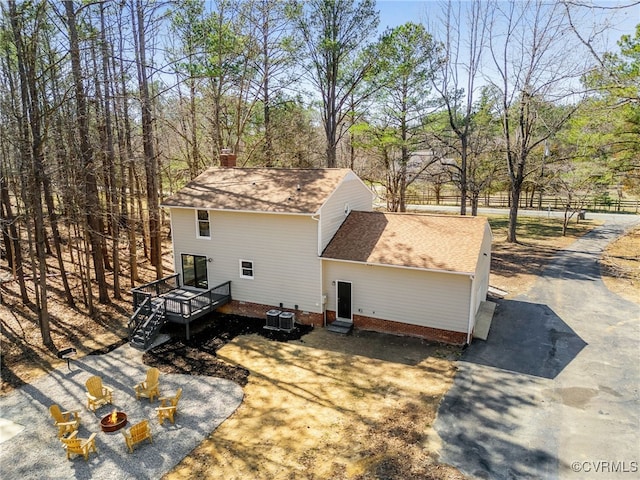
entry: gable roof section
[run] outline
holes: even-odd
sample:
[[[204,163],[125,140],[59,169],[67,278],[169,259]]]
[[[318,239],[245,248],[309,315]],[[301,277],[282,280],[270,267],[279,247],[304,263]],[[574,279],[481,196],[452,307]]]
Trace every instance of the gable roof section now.
[[[162,205],[167,207],[266,212],[277,213],[315,214],[347,175],[352,174],[351,169],[289,169],[267,168],[229,168],[211,167],[175,194],[164,201]]]
[[[475,272],[487,223],[486,218],[476,217],[352,211],[322,253],[323,258],[382,265],[386,265],[471,274]]]

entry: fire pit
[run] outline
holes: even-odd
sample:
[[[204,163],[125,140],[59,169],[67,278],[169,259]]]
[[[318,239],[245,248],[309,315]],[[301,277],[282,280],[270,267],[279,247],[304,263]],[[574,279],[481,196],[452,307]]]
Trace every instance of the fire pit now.
[[[103,432],[114,432],[124,427],[127,423],[127,416],[124,412],[116,411],[114,410],[111,414],[107,415],[101,419],[100,424]]]

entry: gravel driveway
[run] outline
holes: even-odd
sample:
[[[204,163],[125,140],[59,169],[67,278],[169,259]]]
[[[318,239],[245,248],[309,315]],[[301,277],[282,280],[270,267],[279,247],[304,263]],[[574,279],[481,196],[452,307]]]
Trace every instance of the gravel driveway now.
[[[608,216],[605,223],[560,252],[528,293],[513,299],[499,301],[487,342],[476,341],[467,350],[458,364],[459,369],[452,387],[440,407],[435,427],[443,442],[441,460],[474,477],[495,479],[526,478],[583,478],[594,475],[603,478],[638,478],[640,465],[640,307],[608,291],[600,277],[598,260],[605,246],[638,220],[638,216]]]
[[[0,399],[0,417],[4,419],[0,428],[22,430],[0,445],[0,477],[8,479],[132,479],[157,479],[171,469],[208,436],[229,416],[237,409],[243,398],[243,388],[230,381],[213,377],[166,374],[160,376],[160,395],[173,395],[178,387],[184,388],[174,426],[167,421],[160,425],[153,409],[160,405],[157,400],[151,405],[147,399],[136,400],[132,386],[145,379],[147,367],[142,363],[142,353],[125,344],[108,354],[89,356],[71,362],[71,372],[64,366]],[[98,455],[91,453],[87,462],[79,455],[68,461],[48,410],[52,403],[57,403],[65,410],[80,409],[81,424],[79,436],[86,437],[92,432],[99,432],[96,439]],[[130,454],[127,449],[121,432],[105,433],[100,431],[99,422],[102,417],[111,412],[114,407],[127,413],[130,425],[144,419],[150,419],[154,444],[143,442]],[[84,382],[92,375],[102,376],[103,384],[114,389],[114,404],[101,407],[95,414],[87,409]]]

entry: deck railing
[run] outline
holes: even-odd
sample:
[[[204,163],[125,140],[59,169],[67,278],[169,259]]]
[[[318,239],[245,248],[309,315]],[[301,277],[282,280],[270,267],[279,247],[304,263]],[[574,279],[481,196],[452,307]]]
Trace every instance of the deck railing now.
[[[148,317],[151,313],[151,296],[146,296],[141,302],[139,306],[135,310],[134,314],[130,318],[128,323],[129,337],[131,337],[136,330],[141,327],[141,325]]]
[[[160,318],[164,316],[165,310],[164,302],[162,301],[154,305],[150,296],[148,295],[131,317],[128,323],[129,337],[133,336],[135,332],[141,329],[145,329],[152,318],[155,317]]]
[[[146,284],[142,285],[131,290],[133,297],[133,304],[134,310],[137,310],[147,298],[157,297],[176,289],[180,287],[180,276],[179,272],[174,274]]]
[[[203,309],[212,310],[218,305],[225,303],[231,298],[231,280],[200,293],[193,297],[186,299],[178,299],[166,297],[165,309],[167,313],[178,315],[184,318],[190,318],[194,313],[203,311]]]
[[[174,298],[166,294],[180,287],[180,273],[174,274],[132,289],[134,311],[138,310],[144,305],[149,305],[145,308],[151,309],[152,299],[156,297],[164,296],[165,312],[170,315],[176,315],[188,319],[196,312],[201,312],[205,309],[212,310],[225,303],[231,298],[231,281],[228,281],[189,298]]]

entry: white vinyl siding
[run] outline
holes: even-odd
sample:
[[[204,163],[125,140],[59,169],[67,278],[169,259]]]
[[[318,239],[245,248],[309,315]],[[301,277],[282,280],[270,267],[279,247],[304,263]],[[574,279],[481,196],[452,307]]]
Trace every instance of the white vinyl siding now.
[[[373,211],[373,192],[351,171],[344,179],[321,208],[320,211],[320,239],[319,252],[321,253],[333,237],[340,226],[344,221],[348,213],[353,210],[360,211]]]
[[[490,227],[487,221],[485,228],[485,234],[480,249],[476,266],[476,271],[473,282],[472,291],[472,297],[471,301],[472,309],[470,313],[471,321],[469,330],[473,331],[475,325],[476,315],[480,306],[481,302],[486,300],[489,286],[492,236]]]
[[[180,251],[204,255],[213,260],[208,265],[209,283],[211,287],[230,280],[233,300],[278,306],[281,302],[285,308],[294,308],[297,304],[299,310],[320,313],[322,309],[319,300],[321,288],[321,262],[317,254],[317,230],[318,222],[308,215],[288,215],[218,211],[211,215],[211,227],[215,232],[210,241],[199,240],[194,233],[193,210],[172,208],[171,212],[174,252],[174,258],[179,258]],[[250,259],[256,268],[253,279],[240,278],[238,268],[241,259]]]
[[[472,282],[469,276],[424,271],[391,267],[370,266],[354,263],[324,260],[324,292],[328,295],[327,310],[336,309],[335,287],[331,281],[339,280],[352,282],[353,314],[416,325],[459,332],[467,332],[468,324]]]
[[[485,228],[485,234],[481,245],[476,267],[476,272],[474,281],[475,285],[474,290],[474,305],[475,309],[473,313],[477,312],[481,302],[486,300],[489,284],[491,256],[492,236],[489,223],[487,221]]]

